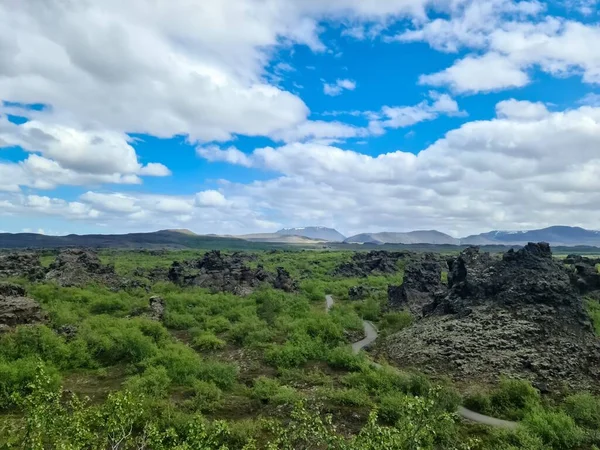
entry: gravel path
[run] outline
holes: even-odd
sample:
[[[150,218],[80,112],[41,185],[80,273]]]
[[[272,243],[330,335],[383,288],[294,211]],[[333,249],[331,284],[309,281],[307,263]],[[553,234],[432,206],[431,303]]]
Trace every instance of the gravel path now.
[[[517,423],[483,415],[460,406],[456,412],[462,417],[470,421],[491,426],[508,429],[515,429],[518,425]],[[370,321],[363,320],[363,325],[366,337],[359,341],[352,344],[353,353],[358,353],[377,339],[378,335],[377,329],[375,327]],[[334,305],[334,301],[332,295],[326,295],[326,311],[329,312]],[[380,368],[381,366],[373,361],[373,366]]]

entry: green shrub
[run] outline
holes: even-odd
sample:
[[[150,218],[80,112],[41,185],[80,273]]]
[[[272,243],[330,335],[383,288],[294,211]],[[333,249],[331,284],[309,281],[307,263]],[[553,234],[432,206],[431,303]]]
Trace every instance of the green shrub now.
[[[103,297],[93,300],[90,305],[89,309],[92,314],[100,314],[119,315],[123,316],[130,307],[120,299],[113,297]]]
[[[226,390],[231,389],[237,380],[238,370],[236,366],[232,364],[218,361],[204,360],[200,365],[197,377],[202,380],[215,383],[219,388]]]
[[[206,328],[211,331],[215,333],[222,333],[227,331],[231,329],[231,322],[226,318],[222,316],[217,316],[215,317],[211,317],[207,320],[206,324]]]
[[[350,371],[358,371],[365,367],[368,363],[363,354],[354,354],[351,348],[347,347],[336,347],[328,352],[326,362],[333,368],[338,369],[342,369]]]
[[[226,346],[226,342],[219,338],[211,332],[205,332],[200,334],[194,338],[193,343],[194,346],[202,350],[212,351],[222,349]]]
[[[117,319],[106,316],[98,316],[90,319],[81,326],[79,332],[79,337],[85,341],[91,354],[97,360],[110,365],[122,362],[138,363],[145,359],[156,355],[158,348],[153,337],[144,334],[144,320],[137,320]]]
[[[367,393],[358,389],[351,388],[349,389],[327,389],[322,391],[322,395],[331,402],[338,405],[344,406],[363,407],[372,406],[373,402]]]
[[[493,415],[494,413],[490,396],[482,392],[475,392],[465,397],[464,402],[464,406],[469,409],[480,413],[486,415]]]
[[[223,394],[221,390],[212,382],[202,381],[198,380],[193,383],[194,395],[192,401],[194,409],[201,412],[212,412],[221,406]]]
[[[490,398],[493,412],[513,420],[519,420],[530,410],[540,404],[540,394],[528,381],[522,380],[502,378],[497,388],[492,391]]]
[[[163,321],[166,327],[177,330],[183,330],[191,328],[198,325],[197,319],[190,313],[181,313],[167,309]]]
[[[280,369],[279,374],[281,381],[287,384],[303,387],[310,386],[333,386],[333,379],[328,375],[317,369],[310,370],[296,369]]]
[[[523,426],[535,435],[539,436],[547,448],[559,450],[564,450],[577,449],[584,441],[585,435],[582,429],[577,426],[574,420],[562,411],[544,410],[540,408],[536,408],[527,414],[523,421]]]
[[[163,398],[167,396],[169,387],[171,382],[166,369],[161,366],[156,367],[148,367],[142,374],[131,377],[124,383],[124,387],[135,394],[148,396],[154,398]]]
[[[264,403],[281,404],[294,404],[302,398],[300,394],[294,389],[288,386],[281,386],[278,380],[261,376],[254,381],[254,385],[252,389],[252,397]]]
[[[374,321],[378,320],[381,312],[381,306],[378,300],[370,298],[361,303],[356,303],[356,309],[358,313],[363,319],[367,320]]]
[[[404,311],[400,311],[402,312],[387,313],[383,315],[381,324],[384,329],[389,332],[392,333],[398,332],[405,328],[410,326],[413,322],[413,317],[410,312]]]
[[[48,388],[55,389],[59,387],[61,378],[57,370],[51,366],[45,365],[35,358],[29,357],[28,358],[18,359],[11,362],[6,362],[0,361],[0,409],[5,409],[14,406],[14,400],[13,395],[27,395],[30,391],[30,385],[35,379],[39,367],[43,367],[47,378]]]
[[[200,372],[200,368],[203,362],[199,355],[185,344],[177,343],[166,343],[156,355],[143,361],[141,365],[146,368],[156,366],[161,366],[165,368],[169,377],[175,384],[184,385],[190,385],[197,379]]]
[[[403,412],[408,399],[406,395],[402,393],[387,393],[380,398],[379,403],[379,416],[386,424],[393,425],[398,421]]]
[[[71,351],[63,338],[57,335],[54,331],[43,325],[37,325],[35,326],[19,326],[12,332],[0,335],[0,354],[7,359],[12,360],[27,357],[39,357],[44,360],[66,368],[70,366],[69,356]]]
[[[574,419],[577,424],[586,428],[593,430],[600,430],[600,398],[596,397],[589,393],[579,393],[568,397],[565,399],[563,407],[567,414]]]

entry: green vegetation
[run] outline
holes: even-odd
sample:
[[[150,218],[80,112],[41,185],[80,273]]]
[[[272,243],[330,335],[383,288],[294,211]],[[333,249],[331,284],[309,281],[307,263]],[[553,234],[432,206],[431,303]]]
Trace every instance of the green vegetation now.
[[[598,300],[589,298],[586,302],[587,309],[593,323],[596,335],[600,337],[600,303]]]
[[[247,296],[211,292],[195,287],[184,288],[143,278],[138,269],[168,268],[172,261],[198,257],[202,251],[177,252],[102,252],[102,262],[113,264],[121,276],[146,282],[150,289],[111,290],[105,287],[65,288],[50,284],[25,284],[30,296],[39,301],[49,318],[46,324],[19,327],[0,335],[0,448],[5,449],[248,449],[521,449],[585,449],[600,444],[600,399],[588,393],[575,393],[560,402],[547,401],[527,382],[505,379],[492,391],[472,394],[463,399],[450,382],[434,381],[417,372],[404,371],[385,365],[375,369],[367,354],[354,354],[349,345],[363,334],[362,319],[372,320],[384,334],[393,334],[413,324],[410,312],[386,310],[387,285],[402,283],[402,265],[395,274],[343,279],[332,275],[334,268],[351,257],[351,253],[334,251],[258,252],[252,263],[272,272],[282,266],[299,282],[300,290],[292,294],[262,286]],[[515,432],[493,430],[463,423],[454,412],[461,401],[472,410],[522,423]],[[160,295],[167,305],[162,323],[144,317],[151,295]],[[347,289],[359,285],[367,287],[368,298],[350,301]],[[324,294],[334,294],[337,303],[328,314],[325,310]],[[600,315],[598,303],[589,302],[590,310]]]

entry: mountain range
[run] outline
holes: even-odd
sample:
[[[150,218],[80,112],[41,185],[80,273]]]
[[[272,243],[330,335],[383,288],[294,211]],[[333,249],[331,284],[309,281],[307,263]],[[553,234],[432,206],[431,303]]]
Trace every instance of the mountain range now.
[[[556,247],[572,247],[577,246],[600,247],[600,231],[588,230],[579,227],[553,226],[544,229],[521,231],[493,231],[461,238],[456,238],[436,230],[422,230],[403,232],[362,233],[347,238],[335,229],[323,227],[310,227],[286,228],[273,233],[263,233],[234,236],[226,235],[198,235],[188,230],[165,230],[147,233],[136,233],[116,235],[81,235],[51,236],[29,233],[0,233],[0,248],[48,248],[65,247],[136,248],[196,248],[208,249],[217,248],[244,249],[275,248],[287,245],[332,245],[340,249],[346,244],[353,246],[364,244],[372,245],[397,244],[413,246],[418,244],[452,246],[478,245],[483,246],[520,246],[530,242],[547,242]]]
[[[406,232],[392,232],[362,233],[343,239],[343,235],[336,230],[322,227],[311,227],[280,230],[278,234],[282,233],[321,239],[331,242],[339,242],[359,244],[422,244],[445,245],[523,245],[529,242],[547,242],[554,246],[600,246],[600,231],[583,229],[579,227],[561,226],[553,226],[543,229],[520,231],[492,231],[460,238],[456,238],[436,230],[421,230]],[[320,234],[316,233],[323,230]]]

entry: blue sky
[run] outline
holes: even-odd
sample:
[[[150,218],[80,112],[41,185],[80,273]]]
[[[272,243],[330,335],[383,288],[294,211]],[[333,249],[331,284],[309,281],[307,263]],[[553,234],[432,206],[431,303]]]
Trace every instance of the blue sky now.
[[[199,233],[238,234],[273,231],[284,226],[330,225],[345,233],[436,229],[458,236],[498,229],[516,230],[560,224],[600,228],[600,45],[597,0],[558,2],[495,0],[404,0],[374,1],[226,0],[219,2],[158,1],[150,8],[145,1],[109,1],[67,9],[59,1],[0,4],[0,151],[0,231],[32,231],[50,234],[149,231],[166,228],[188,228]]]

